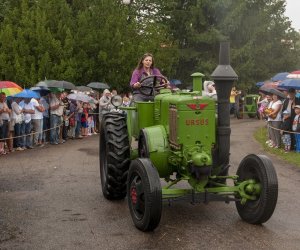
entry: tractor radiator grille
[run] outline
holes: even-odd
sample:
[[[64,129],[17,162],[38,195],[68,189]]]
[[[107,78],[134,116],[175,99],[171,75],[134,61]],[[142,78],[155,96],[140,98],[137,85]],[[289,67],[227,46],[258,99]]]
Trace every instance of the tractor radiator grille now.
[[[154,119],[155,121],[159,121],[160,117],[160,109],[156,108],[154,110]]]
[[[170,105],[169,112],[169,138],[170,146],[172,147],[179,148],[179,145],[177,143],[177,109],[175,105]]]
[[[253,100],[252,97],[246,97],[245,103],[247,104],[245,105],[252,105],[253,104]]]

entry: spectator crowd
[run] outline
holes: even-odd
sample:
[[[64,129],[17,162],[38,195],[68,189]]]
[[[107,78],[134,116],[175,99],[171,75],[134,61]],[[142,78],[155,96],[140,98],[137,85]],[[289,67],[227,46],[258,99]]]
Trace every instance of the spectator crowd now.
[[[69,139],[81,139],[98,133],[101,119],[103,115],[108,112],[113,108],[110,101],[112,96],[117,94],[116,90],[110,91],[106,88],[101,95],[98,94],[94,95],[91,101],[85,102],[77,100],[69,99],[67,92],[49,92],[42,94],[40,98],[30,98],[6,97],[5,92],[0,92],[0,156],[16,151],[23,151],[27,149],[32,149],[36,147],[42,147],[46,144],[57,145],[65,142]],[[131,95],[124,95],[124,105],[129,106]]]
[[[282,95],[280,92],[277,94],[265,94],[262,92],[260,92],[261,98],[258,103],[259,105],[258,111],[261,119],[266,119],[268,126],[268,139],[266,142],[269,147],[274,148],[279,148],[283,147],[286,153],[290,152],[291,150],[295,150],[296,152],[300,152],[300,98],[296,96],[297,92],[294,88],[290,88],[290,89],[282,91]]]
[[[102,94],[94,94],[92,100],[85,102],[68,98],[68,93],[64,92],[49,92],[45,93],[39,98],[30,98],[6,97],[5,93],[0,92],[0,155],[4,155],[16,151],[21,151],[38,147],[42,147],[46,144],[56,145],[61,143],[65,143],[68,139],[81,139],[98,133],[103,115],[111,111],[113,108],[111,101],[112,96],[117,95],[117,91],[105,89]],[[269,147],[275,148],[279,148],[283,147],[285,152],[289,152],[293,149],[300,153],[300,97],[296,96],[296,90],[293,88],[274,94],[259,93],[261,97],[258,101],[258,111],[260,119],[266,120],[268,124],[268,139],[266,142]],[[204,84],[204,94],[213,98],[217,99],[216,93],[213,82],[206,81]],[[234,100],[240,93],[234,87],[231,92],[230,103],[230,113],[237,109],[234,105]],[[129,106],[132,100],[132,94],[123,94],[123,106]]]

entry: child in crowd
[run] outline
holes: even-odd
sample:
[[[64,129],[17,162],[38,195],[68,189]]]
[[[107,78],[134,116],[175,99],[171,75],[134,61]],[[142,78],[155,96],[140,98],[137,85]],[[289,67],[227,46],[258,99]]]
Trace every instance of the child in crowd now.
[[[86,136],[88,136],[88,105],[89,104],[85,103],[83,105],[83,112],[81,116],[81,126],[82,128],[81,135],[85,137]]]
[[[97,134],[94,129],[94,120],[92,115],[90,116],[88,116],[88,135],[91,136],[93,134]]]
[[[296,132],[295,136],[296,142],[296,152],[299,152],[300,154],[300,105],[295,105],[294,110],[295,108],[295,114],[296,114],[295,116],[292,124],[292,128],[293,132]]]
[[[281,129],[282,141],[284,145],[285,154],[286,153],[288,153],[291,149],[291,134],[288,132],[291,131],[291,113],[287,110],[286,110],[282,113],[283,115],[283,121],[281,125]]]
[[[260,120],[262,120],[266,117],[265,116],[264,112],[266,108],[267,108],[269,103],[270,103],[271,97],[262,93],[263,92],[260,92],[261,96],[261,97],[258,102],[259,103],[257,103],[259,107],[258,112],[259,112]]]
[[[124,95],[123,100],[122,106],[127,107],[131,106],[130,105],[130,100],[126,95],[125,97]]]

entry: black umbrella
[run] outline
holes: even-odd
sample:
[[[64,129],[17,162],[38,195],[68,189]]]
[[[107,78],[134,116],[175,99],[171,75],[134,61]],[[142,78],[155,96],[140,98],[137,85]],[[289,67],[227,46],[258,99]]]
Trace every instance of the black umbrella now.
[[[286,98],[285,94],[278,90],[273,88],[271,88],[268,90],[270,94],[274,94],[281,98]]]
[[[110,87],[108,84],[99,82],[92,82],[87,85],[87,86],[95,89],[109,89]]]
[[[73,90],[71,89],[76,89],[76,87],[73,83],[65,81],[50,81],[52,82],[48,83],[48,87],[51,88],[59,88]]]
[[[44,96],[48,94],[49,92],[50,94],[50,89],[46,87],[37,86],[35,87],[31,87],[30,90],[38,92],[41,96]]]
[[[92,91],[92,88],[87,86],[77,86],[76,89],[77,90],[84,92],[87,91]]]

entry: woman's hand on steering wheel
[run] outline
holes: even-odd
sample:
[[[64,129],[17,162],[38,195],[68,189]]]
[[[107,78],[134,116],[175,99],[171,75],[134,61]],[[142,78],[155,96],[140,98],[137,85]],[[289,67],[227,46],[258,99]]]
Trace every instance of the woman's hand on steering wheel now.
[[[144,95],[147,96],[152,96],[154,92],[154,90],[159,90],[163,88],[168,88],[169,84],[169,82],[167,78],[161,75],[151,75],[146,77],[139,82],[138,82],[140,87],[139,88],[139,92]],[[153,78],[152,86],[148,86],[144,84],[143,84],[146,79],[150,79],[148,78]],[[157,79],[161,79],[161,81],[163,84],[156,85],[156,83]],[[146,93],[142,90],[144,89],[149,89],[151,90],[150,93]],[[134,88],[136,87],[134,86],[133,86]]]
[[[137,82],[133,84],[132,87],[136,89],[140,88],[141,87],[141,83],[139,82]]]

